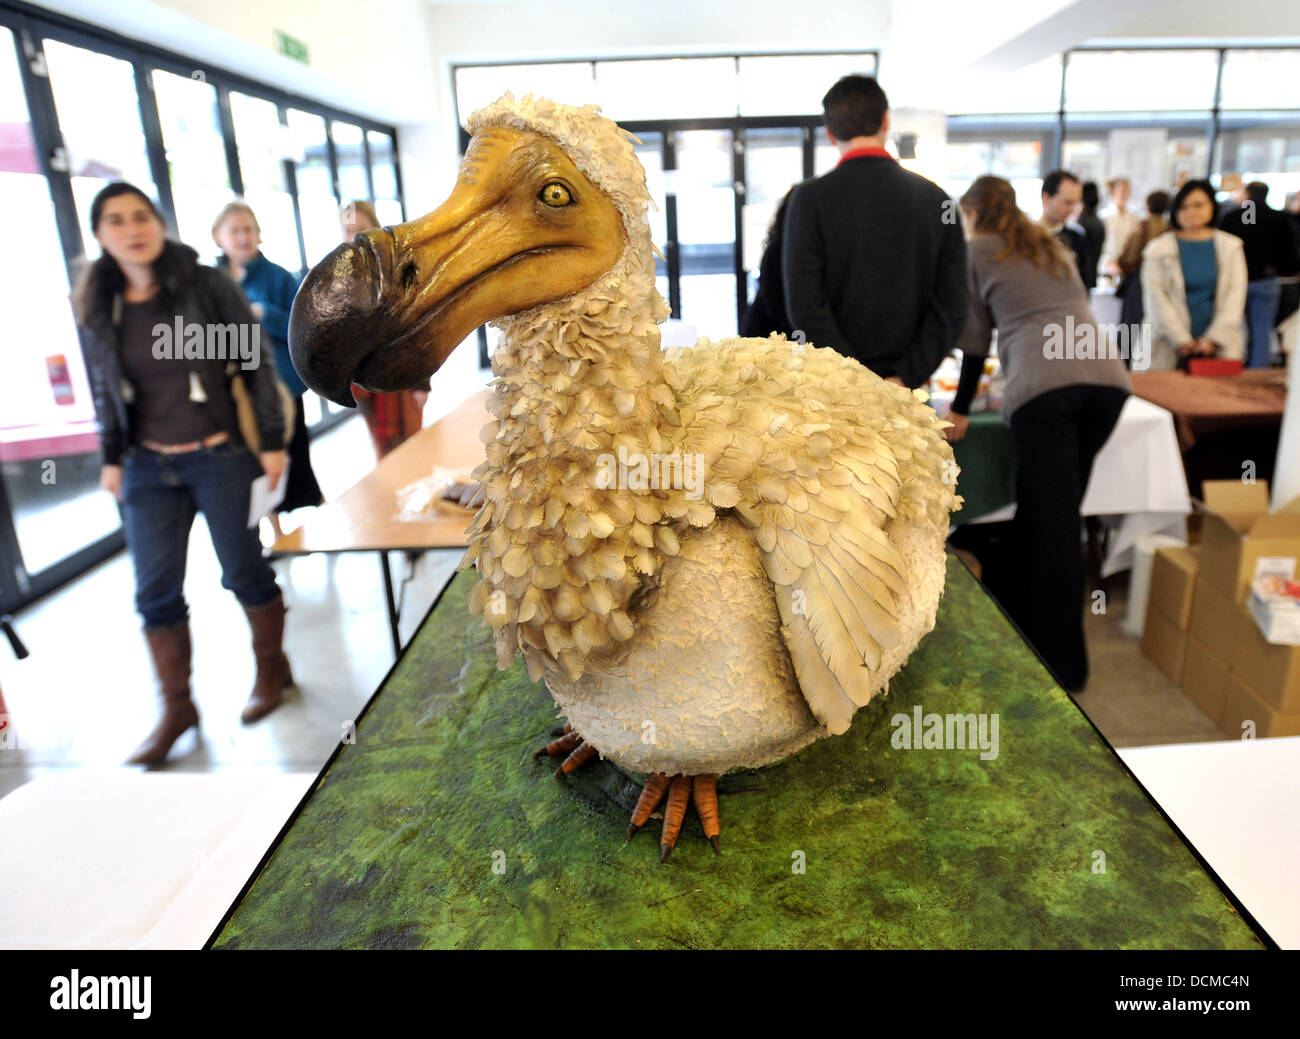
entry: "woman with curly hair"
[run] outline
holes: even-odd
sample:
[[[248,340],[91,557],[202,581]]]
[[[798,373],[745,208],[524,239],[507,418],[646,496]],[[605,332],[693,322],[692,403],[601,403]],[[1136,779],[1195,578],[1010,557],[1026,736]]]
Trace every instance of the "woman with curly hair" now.
[[[194,249],[167,238],[165,225],[153,202],[135,186],[117,181],[101,190],[92,202],[90,223],[103,254],[84,269],[72,298],[94,391],[103,460],[101,485],[121,501],[124,530],[135,573],[135,603],[156,671],[162,700],[162,717],[128,763],[161,763],[177,739],[200,720],[190,691],[191,641],[183,583],[190,530],[197,512],[203,512],[222,571],[222,585],[237,596],[250,624],[257,669],[254,687],[240,717],[250,723],[278,707],[292,679],[282,645],[285,606],[272,569],[263,558],[256,528],[247,526],[252,481],[264,473],[276,484],[285,467],[283,412],[268,352],[230,361],[228,349],[209,349],[216,326],[222,326],[224,341],[261,334],[247,301],[226,274],[199,264]],[[252,399],[261,443],[256,457],[242,439],[231,379],[241,375]]]

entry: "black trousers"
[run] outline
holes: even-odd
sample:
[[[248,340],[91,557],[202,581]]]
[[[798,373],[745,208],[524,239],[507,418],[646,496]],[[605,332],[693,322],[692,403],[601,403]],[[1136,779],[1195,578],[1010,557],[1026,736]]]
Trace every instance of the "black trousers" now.
[[[1016,462],[1016,541],[1021,564],[1012,601],[1006,604],[1009,613],[1064,687],[1072,692],[1083,688],[1089,674],[1083,623],[1085,576],[1079,511],[1095,458],[1116,425],[1128,392],[1121,389],[1091,385],[1070,385],[1035,397],[1012,414],[1009,431]]]

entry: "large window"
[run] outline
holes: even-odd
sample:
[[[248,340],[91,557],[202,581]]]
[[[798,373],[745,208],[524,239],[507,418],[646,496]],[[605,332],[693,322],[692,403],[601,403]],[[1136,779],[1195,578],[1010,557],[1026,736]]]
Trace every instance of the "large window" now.
[[[334,188],[325,118],[296,108],[288,111],[288,125],[293,143],[299,204],[308,265],[313,266],[341,242],[340,214],[340,199]]]
[[[1066,66],[1065,89],[1065,109],[1070,112],[1163,112],[1197,110],[1207,111],[1213,106],[1218,62],[1217,50],[1116,50],[1071,52]]]
[[[131,182],[154,200],[171,233],[197,250],[205,263],[217,258],[211,222],[224,204],[241,194],[257,212],[266,256],[297,274],[339,242],[338,191],[373,200],[387,220],[401,221],[402,205],[394,128],[214,68],[195,69],[192,61],[95,29],[0,7],[0,171],[21,248],[9,249],[0,267],[6,290],[5,376],[0,386],[0,610],[12,610],[83,571],[122,545],[118,507],[99,487],[99,450],[90,386],[69,303],[71,275],[100,252],[90,224],[92,198],[116,179]],[[340,410],[311,398],[313,418],[331,423]]]
[[[1240,182],[1263,181],[1270,186],[1267,203],[1275,208],[1283,208],[1290,197],[1300,191],[1300,120],[1295,113],[1269,115],[1257,113],[1224,118],[1218,139],[1214,159],[1214,174],[1221,182],[1225,177]]]
[[[946,150],[948,176],[941,185],[952,198],[960,198],[978,176],[988,174],[1003,177],[1012,183],[1020,209],[1037,217],[1041,204],[1041,184],[1043,161],[1047,138],[1041,133],[1008,131],[999,135],[991,132],[955,135],[948,140]]]
[[[114,180],[127,180],[157,199],[158,189],[154,182],[142,125],[134,69],[128,61],[48,38],[42,42],[71,187],[80,221],[85,254],[92,259],[100,254],[90,226],[90,205],[97,191]]]
[[[299,243],[294,198],[287,186],[285,163],[293,155],[286,127],[281,124],[277,106],[272,101],[231,90],[229,97],[244,197],[255,212],[261,232],[263,253],[273,262],[293,272],[303,267],[304,259]]]
[[[519,98],[530,93],[572,105],[599,104],[604,114],[620,122],[682,120],[709,118],[809,115],[821,112],[821,98],[834,81],[849,73],[875,74],[878,62],[875,52],[651,58],[461,66],[455,70],[456,102],[462,127],[470,114],[509,91]]]
[[[1110,177],[1125,176],[1133,187],[1131,209],[1140,209],[1144,194],[1156,188],[1175,189],[1189,179],[1210,176],[1220,185],[1260,179],[1270,186],[1269,204],[1279,207],[1300,188],[1300,49],[1281,47],[1227,48],[1158,47],[1074,50],[1007,75],[964,81],[949,106],[948,179],[944,184],[951,192],[984,170],[1012,178],[1023,208],[1036,213],[1037,197],[1034,180],[1059,165],[1103,186]],[[1027,133],[1040,147],[1036,174],[1024,149]]]
[[[393,135],[377,130],[369,130],[367,135],[374,192],[376,214],[383,226],[391,226],[405,221],[394,151]]]
[[[0,380],[0,502],[8,501],[9,516],[0,515],[0,528],[9,525],[21,560],[5,560],[19,587],[8,591],[11,597],[21,592],[28,575],[47,570],[68,554],[114,533],[120,524],[113,500],[98,490],[99,456],[90,388],[68,302],[69,280],[53,198],[41,165],[10,29],[0,25],[0,125],[5,129],[5,147],[0,150],[0,181],[9,214],[11,247],[0,252],[0,280],[5,285],[4,334],[4,378]],[[77,142],[91,154],[125,156],[122,151],[98,150],[93,139],[80,135]],[[58,82],[65,91],[77,66],[60,61]]]
[[[712,338],[734,334],[754,287],[763,244],[778,204],[795,183],[832,167],[840,154],[826,139],[820,117],[822,95],[836,80],[849,73],[874,74],[879,63],[875,52],[643,58],[456,67],[454,71],[457,111],[463,127],[470,114],[508,91],[518,97],[530,93],[574,105],[594,103],[641,140],[635,147],[656,207],[648,214],[654,241],[664,257],[657,261],[657,285],[675,317]],[[481,341],[485,360],[493,337],[488,332]]]
[[[220,253],[211,234],[212,219],[232,194],[218,112],[218,101],[215,87],[201,79],[183,77],[154,68],[152,75],[179,237],[198,250],[201,262],[212,265]]]

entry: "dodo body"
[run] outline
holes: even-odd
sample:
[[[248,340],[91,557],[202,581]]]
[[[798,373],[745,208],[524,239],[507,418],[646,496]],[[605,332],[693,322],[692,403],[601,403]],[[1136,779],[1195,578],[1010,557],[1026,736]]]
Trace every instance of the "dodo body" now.
[[[502,668],[522,654],[531,677],[544,679],[575,733],[560,743],[584,761],[595,751],[628,769],[653,774],[632,826],[641,825],[675,774],[668,812],[678,826],[691,780],[778,761],[820,737],[845,732],[856,710],[882,691],[935,621],[957,470],[939,420],[922,399],[832,352],[783,340],[732,339],[664,353],[657,328],[668,310],[657,292],[644,175],[626,135],[596,111],[507,96],[471,118],[472,140],[455,189],[444,205],[419,221],[358,236],[312,271],[295,301],[289,339],[294,360],[310,386],[346,404],[351,379],[374,389],[398,389],[430,373],[478,323],[495,318],[503,335],[496,353],[478,513],[470,529],[467,559],[481,574],[469,604],[492,627]],[[604,460],[668,457],[703,477],[696,485],[609,483]]]

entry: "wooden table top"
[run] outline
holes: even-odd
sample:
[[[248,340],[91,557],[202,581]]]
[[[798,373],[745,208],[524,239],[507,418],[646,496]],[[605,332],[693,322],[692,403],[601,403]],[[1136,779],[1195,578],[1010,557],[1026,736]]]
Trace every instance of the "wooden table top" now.
[[[302,526],[277,540],[272,549],[285,554],[466,547],[465,532],[475,513],[450,502],[439,502],[440,514],[430,520],[404,521],[398,518],[397,491],[430,473],[434,467],[470,471],[485,459],[485,451],[479,433],[491,418],[486,408],[487,390],[473,395],[439,421],[415,434],[380,461],[376,468],[337,499],[316,508]]]
[[[1253,369],[1234,376],[1192,376],[1176,371],[1132,372],[1131,377],[1134,393],[1182,418],[1193,419],[1221,419],[1235,418],[1280,421],[1285,406],[1286,390],[1286,369]]]

